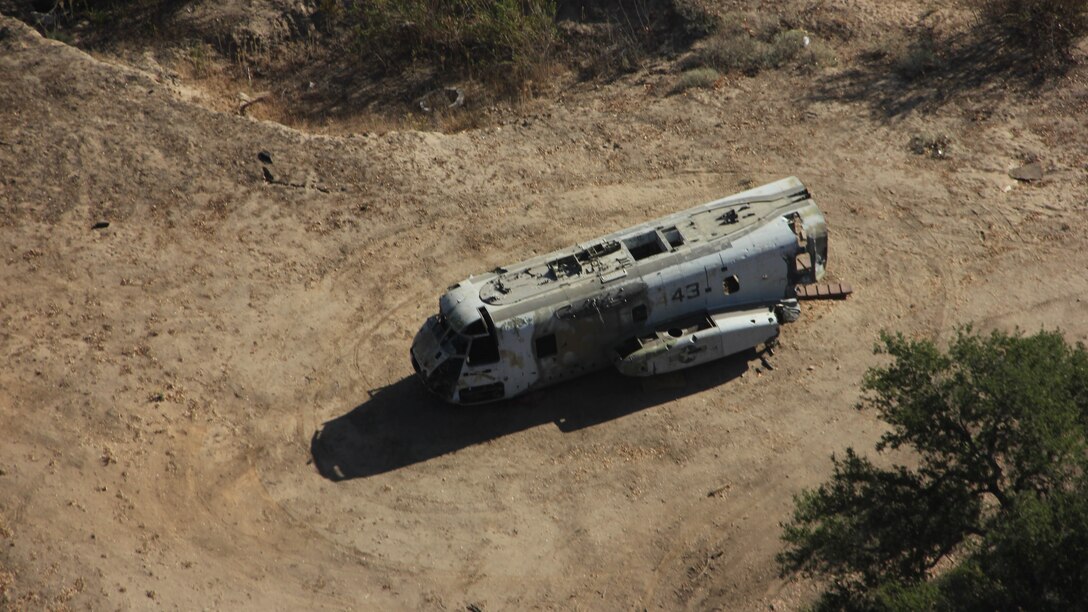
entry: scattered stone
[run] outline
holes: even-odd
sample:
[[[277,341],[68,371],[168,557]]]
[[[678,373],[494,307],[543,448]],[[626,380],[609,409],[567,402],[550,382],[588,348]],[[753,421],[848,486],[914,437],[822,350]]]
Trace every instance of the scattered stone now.
[[[1043,171],[1041,163],[1037,162],[1032,162],[1012,169],[1008,172],[1009,176],[1017,180],[1028,182],[1037,181],[1043,179]]]
[[[944,159],[947,157],[951,142],[948,136],[941,134],[922,134],[912,136],[908,145],[911,152],[917,155],[927,155],[935,159]]]

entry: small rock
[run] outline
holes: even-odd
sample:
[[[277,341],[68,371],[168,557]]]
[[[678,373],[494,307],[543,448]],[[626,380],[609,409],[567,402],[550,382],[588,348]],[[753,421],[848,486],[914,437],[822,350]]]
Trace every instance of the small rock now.
[[[1017,180],[1028,182],[1037,181],[1043,179],[1043,174],[1042,165],[1038,162],[1032,162],[1013,169],[1008,172],[1009,176]]]
[[[271,154],[267,151],[262,150],[258,154],[258,158],[262,163],[269,164],[273,164]]]
[[[816,366],[812,365],[808,365],[806,369],[809,371],[814,371],[816,368]]]
[[[110,222],[102,220],[104,221],[99,221],[95,223],[92,227],[92,229],[104,229],[110,227]]]
[[[274,177],[267,167],[262,166],[262,170],[264,179],[269,183],[274,183],[275,181]]]

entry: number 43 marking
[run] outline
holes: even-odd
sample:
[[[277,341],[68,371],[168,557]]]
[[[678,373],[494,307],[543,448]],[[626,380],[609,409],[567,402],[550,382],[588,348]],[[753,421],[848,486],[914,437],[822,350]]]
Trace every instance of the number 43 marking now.
[[[677,289],[671,296],[672,301],[683,301],[686,299],[695,299],[701,296],[701,284],[697,283],[691,283]]]

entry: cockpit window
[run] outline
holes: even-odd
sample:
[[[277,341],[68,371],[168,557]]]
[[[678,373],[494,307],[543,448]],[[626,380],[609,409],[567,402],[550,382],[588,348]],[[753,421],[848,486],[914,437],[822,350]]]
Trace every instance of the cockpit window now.
[[[469,339],[459,334],[453,333],[451,336],[451,342],[455,355],[465,355],[468,351],[469,343]]]
[[[465,327],[463,331],[464,334],[472,337],[485,335],[487,332],[484,321],[483,322],[482,318]]]
[[[495,328],[490,316],[486,309],[480,307],[481,321],[485,327],[486,335],[473,337],[468,353],[468,361],[470,365],[480,365],[498,362],[500,357]]]
[[[432,330],[436,338],[440,341],[443,339],[450,330],[449,325],[444,315],[438,314],[436,317],[436,323],[433,327]]]
[[[439,314],[436,318],[435,324],[432,328],[433,333],[441,346],[448,347],[444,350],[452,349],[451,353],[455,355],[464,356],[468,353],[470,339],[454,330],[444,315]]]

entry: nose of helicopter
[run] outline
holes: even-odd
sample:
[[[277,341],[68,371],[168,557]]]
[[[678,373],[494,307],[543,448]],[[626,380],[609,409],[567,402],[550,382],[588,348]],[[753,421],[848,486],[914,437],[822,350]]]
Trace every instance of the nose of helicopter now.
[[[452,351],[443,344],[443,330],[437,314],[426,321],[414,338],[410,351],[411,362],[416,373],[430,390],[447,401],[451,402],[464,360],[453,355]]]

